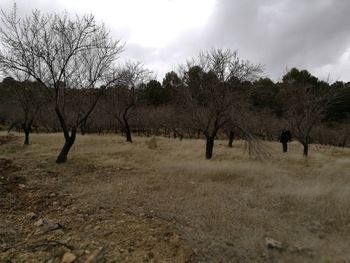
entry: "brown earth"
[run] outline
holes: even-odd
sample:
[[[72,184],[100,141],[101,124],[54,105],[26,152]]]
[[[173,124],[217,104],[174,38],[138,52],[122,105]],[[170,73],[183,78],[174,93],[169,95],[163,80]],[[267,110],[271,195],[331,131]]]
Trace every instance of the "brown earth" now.
[[[67,252],[74,254],[75,262],[310,262],[350,262],[350,150],[327,146],[311,145],[309,159],[302,158],[302,147],[296,142],[291,143],[288,154],[281,154],[281,146],[277,143],[267,143],[266,147],[271,157],[262,161],[253,160],[243,152],[244,145],[237,140],[231,150],[224,141],[216,141],[213,160],[208,161],[203,158],[204,142],[200,140],[177,140],[162,138],[135,138],[133,144],[126,143],[122,137],[111,135],[102,136],[92,135],[79,136],[69,156],[68,162],[62,165],[55,165],[55,158],[63,143],[61,134],[32,134],[31,145],[24,147],[20,135],[4,140],[0,150],[0,262],[61,262]]]
[[[94,175],[102,170],[92,166],[81,169],[65,169],[60,173],[60,167],[49,171],[44,168],[45,162],[31,161],[29,167],[25,167],[25,175],[23,175],[24,170],[15,159],[0,158],[0,262],[60,262],[67,251],[72,253],[78,258],[73,262],[188,262],[193,252],[189,246],[185,243],[174,229],[172,223],[157,218],[152,211],[143,213],[136,213],[124,207],[113,206],[113,208],[102,204],[86,203],[79,199],[79,188],[74,192],[66,193],[65,184],[75,184],[83,188],[85,184],[94,184],[97,179]],[[80,178],[76,172],[87,173],[92,176]],[[45,222],[41,227],[33,225],[41,219]],[[12,138],[8,140],[0,137],[3,144],[13,142]],[[117,176],[122,176],[125,172],[120,170]]]

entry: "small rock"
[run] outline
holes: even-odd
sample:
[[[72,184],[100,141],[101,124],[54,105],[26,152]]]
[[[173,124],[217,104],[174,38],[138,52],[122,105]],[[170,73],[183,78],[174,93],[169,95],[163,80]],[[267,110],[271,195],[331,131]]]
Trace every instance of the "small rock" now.
[[[269,249],[273,249],[282,250],[283,248],[282,243],[278,241],[268,237],[265,238],[266,245]]]
[[[51,193],[50,196],[50,198],[52,198],[56,197],[56,194],[55,193]]]
[[[62,259],[62,263],[71,263],[75,261],[76,257],[77,256],[72,253],[68,252],[66,252],[63,257]]]
[[[38,229],[33,232],[33,236],[40,236],[45,233],[40,229]]]
[[[64,228],[58,223],[48,222],[47,222],[41,229],[44,233],[55,230]]]
[[[76,255],[78,256],[76,257],[80,257],[84,256],[84,252],[85,254],[84,249],[76,249],[78,250],[74,250]]]
[[[33,212],[29,212],[31,213],[26,214],[26,218],[32,220],[36,219],[38,216]]]
[[[69,243],[72,239],[72,237],[68,237],[63,240],[61,240],[65,243]]]
[[[99,255],[103,249],[103,247],[101,247],[97,249],[92,252],[88,257],[85,262],[86,263],[98,262]]]
[[[45,221],[43,218],[41,218],[35,222],[34,225],[34,226],[39,227],[44,225]]]
[[[58,235],[62,236],[63,235],[66,233],[61,229],[57,229],[56,231],[55,229],[55,234]]]
[[[22,189],[26,188],[26,185],[22,184],[18,184],[19,188]]]

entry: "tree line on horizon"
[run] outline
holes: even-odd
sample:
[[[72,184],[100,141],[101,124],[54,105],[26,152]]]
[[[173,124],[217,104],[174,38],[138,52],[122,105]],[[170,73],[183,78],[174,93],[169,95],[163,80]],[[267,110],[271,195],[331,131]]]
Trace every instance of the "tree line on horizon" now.
[[[128,62],[122,65],[117,64],[118,58],[124,49],[124,45],[112,39],[109,30],[102,24],[98,24],[92,15],[72,19],[66,14],[43,14],[39,11],[33,11],[32,15],[23,19],[17,18],[15,8],[12,12],[2,15],[3,26],[0,26],[0,68],[6,76],[0,84],[0,123],[10,130],[14,128],[24,131],[25,137],[25,144],[29,144],[29,133],[35,130],[42,132],[64,132],[65,143],[57,158],[56,163],[64,163],[78,133],[91,133],[122,132],[128,142],[132,143],[132,134],[157,135],[180,138],[204,138],[206,142],[205,158],[212,159],[215,139],[227,136],[231,148],[234,137],[244,139],[251,154],[264,154],[259,140],[276,140],[282,128],[290,129],[293,135],[303,146],[303,155],[308,156],[309,143],[317,143],[344,146],[349,146],[350,84],[340,81],[328,83],[317,78],[307,71],[293,68],[284,75],[281,82],[275,82],[266,77],[262,77],[263,67],[240,58],[237,52],[229,49],[213,49],[201,52],[197,56],[180,65],[177,72],[173,71],[166,73],[162,83],[155,79],[154,74],[139,62]]]

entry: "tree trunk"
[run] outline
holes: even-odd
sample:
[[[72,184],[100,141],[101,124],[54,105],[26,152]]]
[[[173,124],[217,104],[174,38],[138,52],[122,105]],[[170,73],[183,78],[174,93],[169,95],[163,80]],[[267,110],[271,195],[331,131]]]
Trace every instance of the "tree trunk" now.
[[[288,146],[287,142],[283,142],[282,144],[283,148],[283,152],[287,152],[288,150]]]
[[[233,144],[234,137],[234,133],[235,132],[231,131],[229,133],[229,140],[228,147],[232,148]]]
[[[309,136],[306,136],[305,141],[303,143],[303,153],[304,157],[307,157],[308,155],[309,146],[310,138]]]
[[[133,143],[132,142],[131,132],[129,128],[126,130],[126,134],[127,142]]]
[[[29,137],[30,133],[32,130],[32,122],[30,121],[26,121],[22,124],[22,128],[24,132],[25,137],[24,141],[24,145],[29,145]]]
[[[206,159],[210,159],[212,158],[214,143],[214,136],[207,136],[206,139],[207,139],[206,146]]]
[[[132,143],[132,140],[130,127],[128,123],[127,116],[127,112],[128,108],[124,113],[123,116],[123,120],[125,133],[126,137],[126,141]]]
[[[26,128],[28,127],[24,128],[24,132],[25,136],[24,145],[29,145],[29,140],[30,128]]]
[[[83,121],[80,126],[81,134],[81,135],[85,135],[87,130],[87,119]]]
[[[128,142],[132,143],[131,131],[128,123],[126,119],[124,119],[125,130],[126,140]]]
[[[61,151],[56,160],[56,163],[59,164],[66,162],[68,154],[71,148],[75,141],[76,135],[76,130],[74,129],[73,128],[70,136],[66,138],[65,143]]]
[[[303,144],[304,148],[303,149],[303,154],[306,158],[308,155],[308,150],[309,146],[308,148],[308,143]]]

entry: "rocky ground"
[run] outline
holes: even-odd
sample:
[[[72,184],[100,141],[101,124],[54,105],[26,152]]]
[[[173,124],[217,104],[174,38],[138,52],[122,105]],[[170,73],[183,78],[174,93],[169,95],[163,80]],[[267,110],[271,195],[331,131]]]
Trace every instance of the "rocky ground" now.
[[[118,209],[102,206],[93,206],[77,199],[74,193],[66,194],[63,190],[58,191],[58,187],[62,187],[62,181],[73,175],[69,174],[65,175],[43,169],[37,163],[33,164],[38,168],[26,170],[27,175],[23,176],[23,170],[13,159],[1,158],[0,164],[0,262],[155,262],[189,262],[193,252],[173,229],[171,222],[167,222],[157,218],[152,212],[146,213],[135,213],[122,208]],[[1,138],[2,144],[13,140],[13,137]]]

